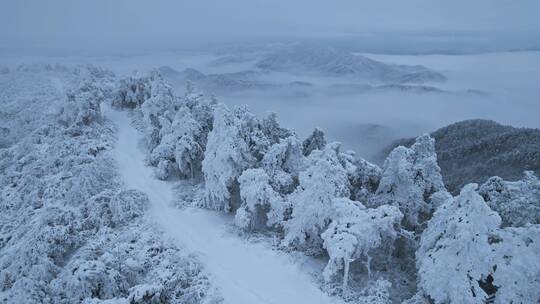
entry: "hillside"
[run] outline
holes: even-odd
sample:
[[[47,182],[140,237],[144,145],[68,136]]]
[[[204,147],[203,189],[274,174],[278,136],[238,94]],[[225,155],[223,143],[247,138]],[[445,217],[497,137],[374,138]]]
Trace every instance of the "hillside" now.
[[[359,158],[351,151],[344,151],[338,142],[327,142],[320,128],[304,139],[280,124],[274,114],[259,118],[246,107],[230,107],[188,86],[185,94],[179,97],[158,71],[118,79],[112,72],[93,67],[23,67],[5,75],[2,87],[9,88],[0,100],[4,131],[10,136],[0,153],[0,303],[169,304],[316,303],[424,303],[433,298],[435,303],[473,303],[495,298],[495,303],[534,303],[539,299],[540,209],[540,180],[530,171],[518,183],[492,178],[484,185],[468,184],[453,198],[446,190],[436,156],[435,140],[426,134],[416,138],[410,149],[402,146],[393,150],[381,167]],[[472,157],[463,166],[488,158],[477,150],[493,148],[482,141],[490,135],[498,152],[508,145],[528,144],[519,151],[536,153],[537,142],[494,122],[474,121],[438,135],[440,145],[459,147],[467,144],[469,151],[442,151],[443,159],[454,154]],[[358,126],[374,142],[387,132],[381,125]]]
[[[0,124],[7,135],[0,149],[0,303],[119,303],[208,303],[212,298],[210,281],[197,259],[186,250],[169,242],[148,218],[149,202],[146,194],[126,187],[118,172],[112,151],[117,142],[115,125],[101,115],[101,103],[111,95],[115,76],[107,71],[91,67],[66,68],[61,66],[23,66],[0,79],[0,88],[7,88],[0,96],[0,113],[5,113]]]
[[[524,170],[531,170],[540,173],[540,129],[518,128],[502,125],[494,121],[477,119],[458,122],[437,130],[431,134],[436,140],[436,149],[438,161],[448,190],[456,194],[463,185],[471,182],[482,183],[492,176],[498,176],[504,179],[513,180],[522,179]],[[385,148],[381,154],[381,158],[389,154],[392,149],[399,145],[411,146],[415,139],[402,139]]]

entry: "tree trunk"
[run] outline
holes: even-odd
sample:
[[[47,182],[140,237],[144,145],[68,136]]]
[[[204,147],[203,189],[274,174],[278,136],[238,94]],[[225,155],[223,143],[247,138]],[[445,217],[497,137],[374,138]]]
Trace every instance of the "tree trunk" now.
[[[368,278],[371,278],[371,269],[370,265],[371,259],[369,255],[367,254],[366,253],[367,258],[366,265],[368,273]]]
[[[344,264],[344,268],[343,281],[342,291],[344,296],[347,289],[348,282],[349,270],[350,262],[353,260],[349,259],[345,259],[343,260]]]

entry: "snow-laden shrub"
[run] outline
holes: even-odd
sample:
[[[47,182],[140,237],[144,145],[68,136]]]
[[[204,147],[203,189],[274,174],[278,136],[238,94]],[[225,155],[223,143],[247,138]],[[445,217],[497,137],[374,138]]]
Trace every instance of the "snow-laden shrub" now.
[[[365,259],[365,262],[369,276],[371,272],[370,264],[371,256],[374,250],[382,247],[387,248],[393,248],[393,243],[397,236],[400,228],[399,225],[403,216],[397,207],[384,205],[374,209],[367,208],[359,202],[353,201],[347,198],[336,198],[332,202],[333,213],[331,217],[332,221],[328,228],[321,236],[324,241],[324,247],[328,253],[330,258],[323,275],[326,282],[330,282],[338,272],[343,269],[343,280],[346,287],[349,268],[349,264],[359,259]]]
[[[299,186],[287,199],[292,205],[293,210],[290,219],[285,224],[285,243],[299,249],[303,250],[309,254],[321,254],[323,241],[319,235],[329,226],[333,210],[332,205],[334,198],[345,198],[350,196],[350,186],[347,171],[342,165],[340,161],[340,157],[339,144],[335,143],[326,146],[323,150],[314,150],[308,157],[306,161],[306,169],[300,172],[299,181]]]
[[[479,188],[479,193],[493,210],[497,211],[503,220],[503,226],[509,226],[518,227],[526,225],[527,223],[534,224],[540,224],[540,181],[532,171],[526,171],[524,179],[517,181],[505,181],[498,177],[492,177]]]
[[[438,208],[421,237],[420,247],[417,252],[417,262],[420,290],[436,303],[485,303],[489,298],[496,303],[536,303],[540,298],[540,266],[537,262],[540,255],[540,238],[538,225],[528,225],[524,227],[500,229],[501,219],[497,213],[492,211],[476,191],[477,184],[469,184],[463,188],[459,196],[455,198],[450,198]]]
[[[185,254],[170,244],[161,240],[153,229],[143,224],[130,227],[124,230],[119,230],[103,233],[77,251],[69,262],[59,274],[51,283],[51,299],[53,303],[71,303],[93,298],[100,299],[123,299],[130,303],[200,303],[212,296],[213,291],[209,285],[208,279],[202,271],[199,263],[191,256]]]
[[[88,202],[81,207],[81,214],[86,218],[85,225],[96,227],[104,227],[115,228],[123,226],[130,223],[136,219],[142,217],[148,207],[148,202],[145,194],[134,190],[124,190],[118,191],[110,190],[106,190],[90,198]]]
[[[415,144],[410,148],[399,146],[392,151],[384,163],[381,177],[377,191],[377,195],[369,205],[376,205],[389,204],[399,207],[404,216],[404,227],[413,230],[419,229],[424,222],[428,220],[433,208],[429,200],[430,195],[445,188],[437,161],[434,144],[434,140],[428,135],[424,135],[417,138]]]

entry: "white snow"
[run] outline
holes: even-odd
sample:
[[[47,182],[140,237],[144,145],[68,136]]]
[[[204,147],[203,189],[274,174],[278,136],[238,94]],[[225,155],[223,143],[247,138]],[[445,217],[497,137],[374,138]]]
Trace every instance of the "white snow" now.
[[[224,303],[239,304],[273,303],[278,304],[295,303],[342,303],[340,299],[332,298],[319,289],[308,273],[308,269],[303,269],[297,264],[291,262],[284,253],[271,250],[262,243],[250,243],[227,231],[228,226],[232,223],[232,218],[217,212],[193,208],[178,209],[169,205],[173,198],[172,184],[153,178],[152,169],[144,165],[144,153],[137,147],[141,134],[131,126],[127,113],[112,110],[107,108],[105,114],[118,125],[118,139],[114,152],[114,156],[118,163],[120,172],[127,186],[144,192],[148,195],[151,205],[151,214],[162,229],[179,244],[196,253],[211,276],[212,282],[219,288],[224,299]]]

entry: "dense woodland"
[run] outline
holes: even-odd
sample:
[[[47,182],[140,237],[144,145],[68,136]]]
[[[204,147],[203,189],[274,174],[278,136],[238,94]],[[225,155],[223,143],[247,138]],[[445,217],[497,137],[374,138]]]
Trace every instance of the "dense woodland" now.
[[[279,237],[282,250],[297,250],[309,255],[327,257],[328,263],[322,274],[326,290],[352,301],[382,303],[405,300],[409,303],[483,303],[488,300],[497,303],[533,303],[539,299],[540,268],[537,262],[540,251],[540,182],[533,172],[526,171],[522,180],[509,183],[496,176],[482,185],[468,184],[454,197],[446,189],[437,160],[435,140],[428,135],[419,136],[409,148],[402,146],[393,149],[381,168],[360,158],[351,151],[343,151],[339,143],[327,143],[322,130],[315,129],[312,135],[302,141],[293,131],[280,126],[274,115],[258,119],[244,107],[227,107],[189,87],[184,97],[176,97],[157,72],[146,76],[135,76],[121,81],[113,106],[138,110],[143,121],[149,164],[154,165],[159,179],[196,178],[205,186],[197,204],[202,207],[235,214],[235,224],[248,233],[263,231]],[[348,288],[349,280],[356,288]]]
[[[53,78],[63,77],[70,86],[63,97],[52,96],[55,110],[39,115],[24,132],[6,127],[8,136],[0,150],[0,297],[6,304],[16,298],[19,303],[217,303],[219,299],[202,267],[186,248],[178,248],[164,241],[146,219],[147,201],[145,194],[124,188],[118,177],[110,152],[115,143],[115,126],[100,114],[103,103],[130,112],[143,132],[148,165],[155,167],[155,177],[165,180],[187,179],[202,186],[192,201],[199,207],[234,214],[236,228],[246,234],[262,234],[278,240],[280,251],[296,251],[323,259],[328,263],[320,275],[321,289],[347,301],[359,303],[537,303],[540,299],[540,181],[533,171],[524,172],[522,180],[509,182],[495,176],[483,184],[467,184],[453,195],[448,192],[437,159],[436,140],[427,134],[418,137],[410,147],[399,146],[391,151],[381,167],[364,160],[351,151],[344,151],[339,143],[328,142],[322,130],[316,129],[305,140],[279,124],[276,115],[258,118],[245,107],[229,107],[199,92],[189,84],[185,96],[177,96],[157,71],[119,79],[109,72],[92,67],[71,68],[27,66],[4,74],[23,82],[30,69]],[[28,106],[43,107],[44,99],[29,99]]]
[[[92,67],[71,68],[48,66],[23,66],[9,73],[11,89],[3,90],[2,101],[15,101],[3,109],[3,115],[19,120],[25,118],[10,113],[33,113],[24,129],[17,128],[18,122],[6,120],[6,125],[14,125],[8,132],[17,134],[17,138],[8,137],[7,147],[0,149],[0,255],[0,302],[7,303],[201,303],[212,298],[212,287],[196,258],[183,248],[178,248],[162,238],[157,230],[146,220],[147,199],[145,194],[122,187],[110,151],[115,142],[115,125],[101,117],[100,105],[116,94],[114,77],[111,73]],[[60,79],[68,86],[64,97],[56,96],[55,83],[43,79]],[[35,97],[19,88],[30,84],[37,85],[41,96]],[[35,75],[42,76],[41,82],[34,81]],[[30,96],[7,95],[22,92]],[[34,112],[48,107],[50,111]]]

